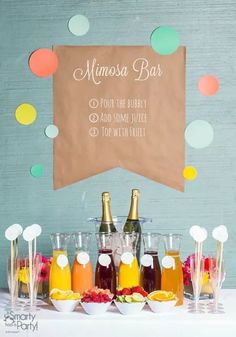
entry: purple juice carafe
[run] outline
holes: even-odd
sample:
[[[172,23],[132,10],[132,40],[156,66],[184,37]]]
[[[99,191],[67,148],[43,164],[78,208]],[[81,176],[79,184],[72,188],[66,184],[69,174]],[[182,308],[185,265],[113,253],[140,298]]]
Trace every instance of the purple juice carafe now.
[[[157,233],[143,233],[142,236],[144,247],[144,254],[140,261],[141,268],[140,266],[140,282],[142,286],[146,292],[150,293],[156,290],[161,290],[161,270],[159,262],[158,254],[159,244],[161,240],[161,234]]]
[[[112,251],[113,237],[113,233],[98,232],[96,236],[98,248],[98,257],[96,266],[95,277],[95,285],[100,288],[105,289],[109,289],[114,295],[116,292],[116,270],[113,258]]]

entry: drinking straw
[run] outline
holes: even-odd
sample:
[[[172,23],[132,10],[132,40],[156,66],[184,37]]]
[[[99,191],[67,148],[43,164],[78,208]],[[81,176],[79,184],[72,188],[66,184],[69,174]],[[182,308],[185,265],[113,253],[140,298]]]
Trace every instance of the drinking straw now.
[[[196,242],[196,247],[197,255],[195,257],[196,276],[195,283],[196,294],[195,295],[195,310],[197,310],[198,303],[199,297],[198,293],[199,295],[200,277],[200,271],[202,255],[202,242]]]
[[[15,270],[16,266],[16,261],[18,254],[18,236],[22,234],[22,229],[21,225],[17,224],[13,224],[6,229],[5,234],[6,239],[10,241],[10,289],[11,301],[11,305],[13,305],[15,299],[14,299],[16,288],[16,284],[14,283],[18,280],[16,280],[16,274]]]
[[[224,244],[228,239],[228,232],[226,227],[222,225],[221,226],[215,227],[212,232],[212,234],[213,238],[217,241],[216,260],[216,277],[217,277],[215,290],[214,303],[214,310],[217,311],[218,307],[219,297],[219,293],[221,286],[222,281],[223,259]]]
[[[33,271],[32,254],[32,241],[29,241],[28,244],[29,261],[29,281],[30,279],[29,285],[30,301],[31,308],[33,305]]]
[[[195,290],[195,311],[197,311],[197,308],[199,300],[199,291],[201,286],[200,281],[201,265],[203,250],[203,243],[207,237],[207,232],[204,228],[197,226],[192,226],[190,230],[190,235],[191,235],[195,242],[195,260],[194,258],[195,270],[196,276],[194,280],[196,292]]]
[[[216,272],[217,278],[217,290],[215,296],[214,305],[214,309],[217,310],[219,301],[219,292],[222,274],[223,255],[223,242],[217,241],[217,251],[216,266],[217,270],[216,268],[217,274]]]
[[[28,242],[28,246],[29,264],[29,290],[30,304],[31,308],[33,305],[34,295],[33,297],[34,287],[34,281],[35,277],[33,275],[33,242],[35,239],[37,235],[37,234],[34,227],[33,226],[29,226],[24,230],[23,234],[23,238]],[[34,244],[34,249],[35,247],[35,242]]]
[[[15,253],[14,248],[14,240],[11,240],[10,243],[10,255],[11,273],[10,278],[11,282],[10,280],[11,287],[10,285],[11,299],[11,305],[13,305],[14,301],[14,291],[15,293],[14,280],[15,277],[14,272],[14,257]]]

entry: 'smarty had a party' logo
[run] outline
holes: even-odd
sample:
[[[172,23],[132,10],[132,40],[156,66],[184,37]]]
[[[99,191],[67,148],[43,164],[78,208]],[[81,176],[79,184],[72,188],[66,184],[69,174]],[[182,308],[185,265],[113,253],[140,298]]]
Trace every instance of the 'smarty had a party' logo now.
[[[8,311],[4,314],[4,319],[6,332],[17,333],[24,331],[31,332],[39,331],[38,330],[38,322],[36,319],[36,314],[30,313],[17,313],[12,310]]]

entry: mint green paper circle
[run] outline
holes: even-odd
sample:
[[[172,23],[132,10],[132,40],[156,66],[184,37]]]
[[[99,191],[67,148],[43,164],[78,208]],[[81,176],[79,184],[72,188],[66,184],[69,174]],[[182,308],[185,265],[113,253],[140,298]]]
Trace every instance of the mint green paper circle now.
[[[178,34],[176,30],[171,27],[166,26],[162,26],[157,28],[152,32],[150,40],[152,48],[153,48],[155,52],[159,53],[161,55],[169,55],[175,52],[178,48],[180,44],[179,34]]]
[[[71,17],[68,23],[68,28],[70,32],[76,36],[81,36],[85,35],[88,31],[90,26],[89,21],[86,16],[82,15],[76,15]]]
[[[211,124],[208,122],[204,120],[194,120],[186,127],[185,132],[185,139],[188,145],[196,149],[202,149],[208,147],[212,142],[214,138],[214,130]]]
[[[44,171],[44,167],[40,164],[36,164],[32,166],[30,170],[31,175],[34,177],[39,177],[43,176]]]
[[[53,124],[48,125],[45,129],[44,132],[47,137],[52,139],[58,136],[59,131],[57,126]]]

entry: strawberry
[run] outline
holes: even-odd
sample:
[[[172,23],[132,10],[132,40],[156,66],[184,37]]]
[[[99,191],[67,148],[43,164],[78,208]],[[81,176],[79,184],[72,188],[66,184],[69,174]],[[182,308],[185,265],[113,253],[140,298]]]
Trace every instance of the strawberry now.
[[[143,289],[140,293],[143,297],[147,297],[148,295],[149,294],[145,291]]]
[[[135,286],[137,287],[132,287],[131,291],[132,293],[136,292],[137,293],[141,293],[143,290],[143,288],[139,286]]]
[[[132,293],[131,289],[127,288],[123,288],[121,296],[122,295],[131,295]]]
[[[117,297],[118,296],[122,295],[122,290],[117,289],[116,292]]]

